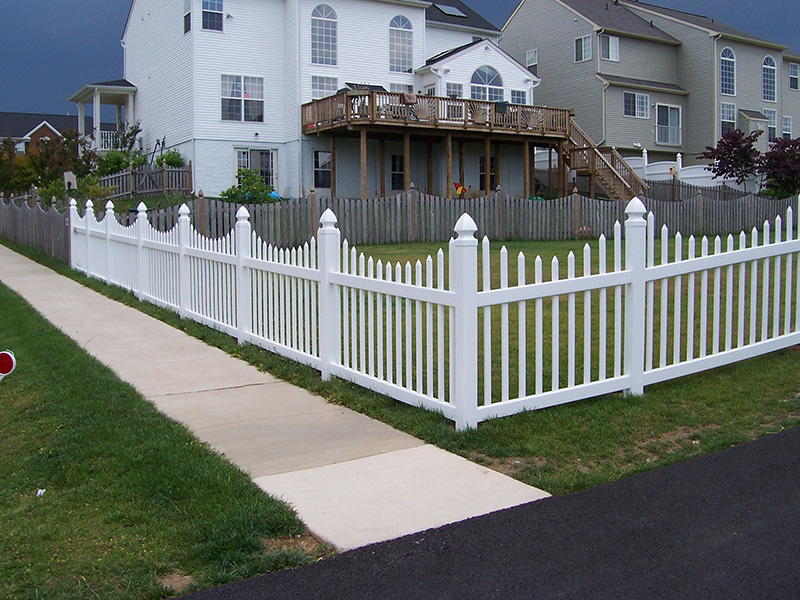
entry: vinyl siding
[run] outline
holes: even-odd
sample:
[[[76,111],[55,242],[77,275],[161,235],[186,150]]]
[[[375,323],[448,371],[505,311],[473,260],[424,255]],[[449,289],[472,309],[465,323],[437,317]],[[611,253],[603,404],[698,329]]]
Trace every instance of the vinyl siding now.
[[[667,93],[637,90],[616,86],[609,86],[605,92],[605,100],[607,120],[606,125],[607,132],[606,145],[631,150],[637,142],[650,151],[657,151],[664,148],[671,152],[680,152],[680,148],[656,144],[656,109],[653,105],[662,104],[681,107],[682,136],[686,136],[686,115],[685,96]],[[630,117],[623,114],[623,92],[649,94],[649,118]]]
[[[600,59],[599,54],[599,35],[596,40],[598,51],[598,69],[600,73],[658,82],[675,84],[677,75],[677,51],[675,46],[634,38],[619,36],[619,62]]]
[[[524,65],[526,52],[537,47],[539,51],[538,75],[543,82],[536,88],[536,104],[575,110],[576,121],[582,127],[592,140],[599,143],[603,139],[602,84],[596,77],[598,49],[593,27],[589,22],[554,0],[526,0],[505,28],[500,46],[513,57]],[[592,60],[574,63],[574,39],[586,35],[591,35],[593,41]]]
[[[152,148],[156,140],[165,139],[168,147],[174,147],[192,138],[193,117],[192,106],[192,39],[200,25],[199,0],[196,9],[192,11],[192,32],[183,34],[183,3],[165,3],[154,0],[135,0],[124,39],[124,77],[138,88],[135,97],[135,118],[141,121],[142,129],[141,138],[146,149]]]
[[[783,62],[781,85],[782,109],[782,116],[788,116],[792,117],[792,137],[796,138],[800,137],[800,90],[791,90],[789,87],[789,63],[795,62],[800,66],[800,60],[787,60]]]
[[[277,0],[225,0],[224,13],[233,17],[224,19],[224,32],[195,30],[195,82],[196,138],[207,140],[235,140],[245,142],[255,141],[281,143],[286,140],[289,129],[297,123],[287,123],[284,107],[286,50],[284,26],[284,3]],[[223,74],[259,77],[264,78],[264,123],[223,121],[221,117],[221,78]]]

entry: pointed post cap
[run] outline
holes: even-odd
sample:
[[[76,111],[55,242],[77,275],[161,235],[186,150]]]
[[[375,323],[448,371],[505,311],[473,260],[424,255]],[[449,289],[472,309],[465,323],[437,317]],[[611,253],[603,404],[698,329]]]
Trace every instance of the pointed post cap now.
[[[113,202],[110,199],[105,205],[106,212],[113,212],[114,206]]]
[[[474,236],[477,231],[477,226],[472,218],[469,214],[465,213],[458,219],[454,229],[457,235],[455,243],[468,243],[473,242],[477,245],[477,238]]]
[[[180,207],[178,212],[180,217],[186,217],[190,214],[190,210],[186,204],[187,203],[183,203]]]
[[[237,211],[236,215],[237,221],[244,221],[248,219],[250,215],[249,212],[243,204]]]
[[[147,208],[144,202],[140,202],[137,207],[137,212],[140,213],[146,213],[147,209]]]
[[[77,207],[77,202],[74,197],[73,199],[72,196],[69,200],[69,206],[72,207]]]
[[[93,203],[91,199],[87,199],[85,206],[88,209],[93,209],[94,204]]]
[[[335,215],[332,210],[328,207],[323,213],[320,218],[321,229],[333,229],[338,221]]]
[[[645,223],[644,216],[646,212],[646,208],[642,202],[638,197],[634,197],[628,204],[625,211],[629,218],[626,221],[626,225],[638,221]]]

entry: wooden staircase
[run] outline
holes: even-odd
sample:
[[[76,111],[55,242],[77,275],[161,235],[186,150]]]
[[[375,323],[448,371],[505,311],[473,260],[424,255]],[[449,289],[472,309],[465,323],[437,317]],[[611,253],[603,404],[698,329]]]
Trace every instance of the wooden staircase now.
[[[574,117],[570,117],[566,164],[579,175],[585,175],[591,177],[595,183],[601,187],[612,200],[627,201],[637,196],[641,196],[648,186],[625,161],[616,149],[598,149],[594,143],[576,123]]]

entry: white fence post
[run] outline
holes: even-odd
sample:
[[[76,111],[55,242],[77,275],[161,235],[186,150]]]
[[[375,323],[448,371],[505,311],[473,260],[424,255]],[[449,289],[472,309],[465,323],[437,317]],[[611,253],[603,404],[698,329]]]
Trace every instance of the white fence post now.
[[[475,235],[477,227],[473,219],[465,212],[455,224],[456,239],[452,242],[450,260],[452,265],[450,287],[455,294],[455,326],[451,331],[451,341],[454,351],[454,359],[450,367],[454,372],[452,378],[451,400],[455,407],[455,422],[457,430],[476,428],[478,424],[477,404],[478,364],[478,319],[477,296],[478,277],[477,272],[477,251],[478,241]]]
[[[75,227],[79,218],[77,210],[77,201],[73,198],[69,198],[69,241],[70,249],[69,253],[70,259],[70,269],[76,269],[76,263],[73,250],[74,246],[74,240],[76,236]]]
[[[625,329],[624,368],[630,379],[630,387],[626,390],[626,394],[643,395],[643,387],[645,332],[645,278],[646,232],[647,223],[644,217],[647,209],[638,197],[634,197],[629,203],[625,211],[628,217],[625,223],[626,269],[631,272],[632,282],[627,285],[625,307]]]
[[[91,255],[91,238],[90,215],[93,220],[94,218],[94,214],[93,203],[90,199],[86,201],[84,218],[86,229],[86,247],[85,249],[86,253],[85,260],[86,258],[85,267],[87,276],[91,277],[90,259]]]
[[[149,225],[146,212],[146,205],[141,201],[137,207],[136,225],[137,245],[137,257],[136,261],[137,267],[137,272],[136,297],[140,300],[144,298],[145,293],[149,293],[149,287],[148,278],[149,270],[143,242],[144,242],[146,227]]]
[[[340,361],[341,331],[341,315],[339,287],[330,282],[330,273],[339,272],[341,268],[341,232],[336,226],[337,220],[334,214],[330,209],[326,209],[320,219],[320,227],[318,233],[318,260],[320,273],[319,294],[319,349],[321,365],[321,376],[323,381],[328,381],[331,377],[331,365]]]
[[[252,326],[251,301],[251,280],[248,270],[244,264],[244,260],[251,257],[251,225],[249,221],[249,213],[245,207],[241,205],[236,214],[237,221],[235,227],[237,267],[237,285],[236,289],[237,297],[237,340],[239,344],[243,344],[245,340],[245,334],[250,333]]]
[[[107,284],[111,284],[111,271],[112,267],[111,262],[111,233],[110,229],[112,220],[115,220],[114,209],[114,204],[110,199],[105,206],[104,228],[105,236],[105,241],[106,271],[104,279]]]
[[[190,280],[188,256],[186,252],[186,248],[189,242],[190,227],[189,208],[185,203],[179,207],[178,232],[179,256],[179,296],[178,301],[180,318],[185,318],[187,315],[187,307],[189,302],[190,292]]]

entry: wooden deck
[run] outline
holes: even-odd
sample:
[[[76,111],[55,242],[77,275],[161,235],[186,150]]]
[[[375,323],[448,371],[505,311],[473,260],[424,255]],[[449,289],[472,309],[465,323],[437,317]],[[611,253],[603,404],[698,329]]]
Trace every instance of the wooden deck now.
[[[571,111],[562,109],[471,100],[374,91],[349,91],[313,101],[302,106],[302,125],[305,135],[353,127],[378,126],[409,128],[457,132],[472,131],[481,133],[510,134],[567,140],[569,136]]]

